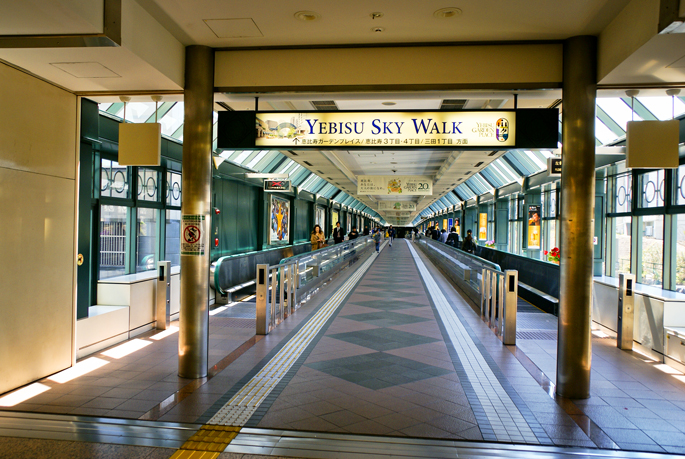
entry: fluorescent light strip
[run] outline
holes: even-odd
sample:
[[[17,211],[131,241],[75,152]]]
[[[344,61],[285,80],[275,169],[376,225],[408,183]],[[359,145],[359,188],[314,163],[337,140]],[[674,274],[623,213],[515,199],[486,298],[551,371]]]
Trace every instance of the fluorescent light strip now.
[[[111,362],[94,357],[92,357],[79,362],[70,368],[67,369],[48,378],[50,380],[62,384],[89,373]]]
[[[175,326],[172,326],[166,330],[156,334],[150,337],[150,339],[157,341],[167,337],[177,332],[178,332],[179,328]]]
[[[119,359],[135,352],[153,343],[138,339],[134,339],[121,345],[104,352],[101,354],[115,359]]]
[[[0,398],[0,406],[5,407],[12,407],[36,396],[50,389],[50,387],[39,383],[35,383],[22,388]]]

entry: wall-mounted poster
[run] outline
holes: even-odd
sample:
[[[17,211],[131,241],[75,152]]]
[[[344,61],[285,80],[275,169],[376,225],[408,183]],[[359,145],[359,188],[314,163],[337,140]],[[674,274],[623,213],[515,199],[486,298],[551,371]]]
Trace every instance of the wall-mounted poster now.
[[[454,225],[457,234],[460,234],[460,220],[459,218],[455,218],[454,221]]]
[[[487,213],[480,213],[479,216],[479,226],[478,239],[483,241],[488,239],[487,238]]]
[[[528,244],[527,248],[530,249],[536,250],[540,249],[540,245],[541,223],[540,224],[541,206],[539,205],[528,205]]]
[[[290,204],[289,200],[271,196],[270,219],[269,244],[274,245],[284,245],[289,243]]]
[[[315,224],[319,225],[323,233],[326,234],[326,209],[322,207],[317,206],[316,209]]]
[[[448,219],[443,219],[443,225],[442,229],[445,229],[447,232],[450,229],[448,225]]]
[[[450,231],[452,230],[450,229],[454,226],[454,222],[453,218],[449,218],[447,227],[448,226],[447,230]]]

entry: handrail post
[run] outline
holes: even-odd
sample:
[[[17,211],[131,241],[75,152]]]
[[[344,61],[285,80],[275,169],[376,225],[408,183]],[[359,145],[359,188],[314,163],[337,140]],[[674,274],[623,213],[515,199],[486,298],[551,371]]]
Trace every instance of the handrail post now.
[[[502,336],[504,332],[504,308],[505,294],[506,276],[507,275],[503,274],[498,275],[499,280],[498,299],[498,335]]]
[[[489,311],[490,281],[490,274],[488,268],[483,269],[483,273],[482,278],[483,285],[482,316],[483,320],[487,320],[489,316]]]
[[[297,300],[297,291],[299,288],[300,281],[299,274],[299,262],[295,262],[293,266],[294,277],[293,288],[293,310],[299,309],[299,304]]]
[[[505,270],[505,290],[506,292],[504,308],[504,325],[503,344],[508,345],[516,345],[516,331],[518,288],[518,271],[514,270]]]
[[[268,279],[267,275],[268,271],[268,264],[258,264],[256,270],[257,270],[256,281],[256,335],[265,335],[269,333],[271,321],[270,310],[267,306],[268,284]]]

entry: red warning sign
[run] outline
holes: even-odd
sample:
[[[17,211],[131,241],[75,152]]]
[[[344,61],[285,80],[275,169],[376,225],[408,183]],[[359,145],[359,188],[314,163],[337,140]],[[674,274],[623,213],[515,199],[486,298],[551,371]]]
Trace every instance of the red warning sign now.
[[[181,255],[204,255],[205,251],[204,236],[204,231],[205,215],[182,215],[182,226]]]

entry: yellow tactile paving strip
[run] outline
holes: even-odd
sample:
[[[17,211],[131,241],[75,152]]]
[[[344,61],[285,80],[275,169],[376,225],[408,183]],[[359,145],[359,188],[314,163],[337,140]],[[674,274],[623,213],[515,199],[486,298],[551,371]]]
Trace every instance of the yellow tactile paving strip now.
[[[242,428],[237,427],[210,425],[205,425],[182,445],[181,449],[176,452],[170,459],[214,459],[223,451],[238,434]]]

